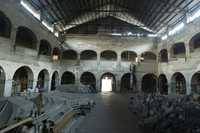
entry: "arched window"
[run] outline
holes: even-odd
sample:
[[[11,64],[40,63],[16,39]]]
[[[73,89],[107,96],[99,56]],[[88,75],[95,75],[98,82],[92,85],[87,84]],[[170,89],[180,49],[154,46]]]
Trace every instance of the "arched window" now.
[[[142,91],[146,93],[156,93],[157,89],[157,77],[153,74],[147,74],[143,76],[142,81]]]
[[[137,54],[135,52],[131,51],[125,51],[123,52],[122,52],[121,56],[121,60],[124,61],[131,61],[131,62],[136,60]]]
[[[163,74],[162,73],[159,77],[158,87],[160,92],[160,94],[167,95],[168,93],[168,82],[166,76]]]
[[[192,38],[189,43],[190,51],[191,52],[199,51],[200,49],[200,33],[199,33],[194,36]]]
[[[67,72],[69,71],[65,72],[64,72],[61,78],[61,84],[75,84],[75,75],[71,72]]]
[[[52,56],[53,60],[59,60],[61,56],[61,53],[59,48],[55,47],[53,50]]]
[[[67,50],[63,52],[62,55],[62,59],[65,60],[77,60],[77,58],[78,56],[76,51],[72,50]]]
[[[41,40],[40,43],[39,51],[39,55],[43,55],[50,56],[51,54],[51,46],[49,42],[45,40]]]
[[[86,50],[82,52],[81,51],[80,58],[82,60],[96,60],[97,58],[97,53],[94,51],[90,50]]]
[[[176,92],[176,94],[186,94],[186,82],[185,78],[183,74],[179,72],[177,72],[174,74],[173,75],[171,79],[171,84],[173,93],[174,92]]]
[[[180,42],[182,43],[177,43],[172,46],[171,49],[171,57],[174,58],[185,58],[185,55],[186,51],[184,43]]]
[[[142,53],[141,57],[145,60],[143,61],[148,60],[156,60],[157,56],[152,52],[144,52],[145,53]]]
[[[103,51],[101,54],[101,60],[105,60],[116,61],[117,59],[117,53],[113,51],[109,50],[105,50],[107,51]]]
[[[21,46],[27,48],[36,49],[37,47],[37,39],[35,34],[29,29],[25,27],[19,27],[17,30],[16,36],[16,40],[15,45],[17,46]]]
[[[7,16],[2,12],[0,10],[0,36],[4,37],[9,38],[11,33],[11,26],[12,26],[11,22]]]
[[[159,54],[160,58],[160,62],[168,62],[168,53],[167,49],[162,49]]]
[[[26,66],[22,66],[24,67],[19,67],[21,68],[17,69],[13,77],[13,87],[12,91],[14,91],[11,93],[15,94],[19,92],[22,92],[27,91],[28,88],[32,88],[33,86],[33,80],[34,78],[32,70],[28,67]]]

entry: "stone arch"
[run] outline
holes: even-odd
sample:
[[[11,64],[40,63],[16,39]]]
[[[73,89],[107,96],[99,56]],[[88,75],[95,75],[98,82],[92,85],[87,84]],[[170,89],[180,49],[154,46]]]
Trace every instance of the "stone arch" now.
[[[67,50],[63,52],[62,55],[62,59],[65,60],[77,60],[78,59],[78,55],[76,51],[72,50]]]
[[[160,62],[168,62],[168,53],[167,49],[162,49],[159,54],[160,60]]]
[[[200,72],[196,72],[192,77],[191,82],[191,87],[192,93],[196,94],[200,94]]]
[[[185,58],[186,56],[186,51],[185,44],[182,42],[178,42],[180,43],[175,43],[171,48],[170,50],[171,58]]]
[[[37,88],[40,90],[44,91],[48,91],[49,87],[49,80],[50,76],[49,78],[49,73],[47,69],[44,69],[40,71],[38,75]]]
[[[19,68],[15,71],[13,78],[12,94],[17,94],[15,93],[23,92],[28,90],[28,88],[33,89],[33,83],[34,77],[33,72],[30,67],[26,66],[23,66]]]
[[[12,25],[10,20],[1,10],[0,13],[0,36],[8,38],[10,38]]]
[[[190,52],[199,52],[200,48],[200,33],[198,33],[194,35],[189,42],[189,44]]]
[[[156,54],[152,52],[148,51],[143,53],[142,52],[141,57],[145,60],[143,61],[150,60],[156,60],[157,58]]]
[[[124,61],[132,61],[130,62],[136,61],[137,55],[137,53],[132,51],[123,51],[121,54],[121,60]]]
[[[157,76],[151,73],[144,75],[142,79],[142,91],[145,93],[156,93],[157,89]]]
[[[5,83],[6,79],[6,74],[3,68],[0,66],[0,97],[3,96],[4,96]]]
[[[51,51],[52,49],[50,43],[46,40],[41,40],[40,42],[39,51],[39,55],[42,55],[51,56]]]
[[[111,91],[115,92],[116,90],[116,78],[114,74],[109,72],[102,74],[101,78],[100,79],[101,83],[100,88],[101,86],[101,91],[103,91],[103,79],[107,78],[111,80],[111,84],[110,88],[111,86]]]
[[[97,53],[95,51],[91,50],[84,50],[86,51],[82,51],[80,55],[80,59],[83,60],[96,60],[97,58]]]
[[[15,46],[21,46],[27,48],[33,49],[37,49],[37,38],[34,32],[30,30],[30,29],[26,27],[21,26],[19,27],[18,27],[16,35],[16,39]]]
[[[168,93],[168,83],[167,78],[165,74],[160,74],[159,78],[158,79],[158,86],[160,94],[165,95],[169,94]]]
[[[57,47],[56,46],[53,50],[52,55],[52,59],[55,60],[59,60],[61,57],[61,52],[59,48]]]
[[[56,89],[56,88],[59,84],[59,75],[58,71],[55,71],[52,76],[51,83],[51,91],[57,90]]]
[[[71,72],[67,71],[65,72],[64,72],[61,78],[61,84],[75,84],[75,75]]]
[[[136,90],[137,80],[135,75],[131,75],[131,73],[126,73],[122,76],[121,81],[121,87],[120,91],[123,92],[127,92]]]
[[[171,84],[172,88],[171,88],[173,92],[175,92],[177,94],[186,94],[186,82],[185,78],[183,74],[179,72],[177,72],[173,74],[171,80]]]
[[[110,50],[106,50],[102,52],[101,51],[100,58],[101,60],[105,60],[116,61],[117,59],[117,53],[114,51]]]
[[[94,74],[90,72],[86,72],[82,73],[82,74],[80,78],[80,82],[85,85],[90,85],[95,91],[96,89],[96,78]]]

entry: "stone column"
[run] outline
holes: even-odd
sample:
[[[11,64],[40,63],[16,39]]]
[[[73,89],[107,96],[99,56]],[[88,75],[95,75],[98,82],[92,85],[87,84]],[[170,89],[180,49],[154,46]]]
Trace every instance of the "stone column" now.
[[[12,92],[12,79],[7,79],[5,82],[4,92],[4,96],[7,97],[11,96]]]
[[[10,49],[11,49],[11,53],[14,53],[15,47],[16,38],[17,32],[17,27],[14,27],[13,25],[11,32],[10,38],[12,43],[11,42]]]
[[[186,94],[189,95],[190,95],[192,91],[191,90],[191,83],[190,76],[189,75],[185,75],[187,76],[186,83]]]

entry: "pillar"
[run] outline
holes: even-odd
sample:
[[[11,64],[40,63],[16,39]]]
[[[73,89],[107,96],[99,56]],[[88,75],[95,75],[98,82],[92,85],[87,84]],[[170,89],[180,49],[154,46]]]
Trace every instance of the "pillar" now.
[[[12,79],[9,79],[5,80],[4,94],[5,97],[7,97],[11,96],[12,92]]]

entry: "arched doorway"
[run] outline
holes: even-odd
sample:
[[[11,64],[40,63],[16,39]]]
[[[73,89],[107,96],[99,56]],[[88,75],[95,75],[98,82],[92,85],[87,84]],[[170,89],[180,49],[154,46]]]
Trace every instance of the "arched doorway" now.
[[[85,72],[81,75],[80,82],[85,85],[90,85],[94,90],[95,92],[96,88],[96,79],[93,73],[89,72]]]
[[[115,74],[109,73],[104,73],[101,77],[101,91],[104,92],[112,92],[116,91],[116,79],[114,75]]]
[[[200,72],[195,73],[192,77],[191,81],[191,85],[192,93],[196,94],[200,94]]]
[[[177,72],[174,74],[173,75],[171,79],[171,81],[172,91],[176,93],[177,94],[186,94],[186,82],[185,78],[183,74],[179,72]]]
[[[148,51],[143,53],[142,52],[141,57],[142,57],[144,62],[147,61],[156,61],[157,57],[155,53]]]
[[[136,76],[135,75],[131,75],[131,73],[127,73],[123,75],[121,79],[121,92],[127,92],[134,91],[136,88]]]
[[[158,83],[159,81],[158,86],[160,94],[165,95],[169,94],[168,93],[168,82],[166,76],[163,74],[162,73],[159,77],[159,79]]]
[[[12,92],[13,90],[12,94],[15,94],[20,92],[24,92],[28,90],[28,89],[32,89],[33,85],[33,74],[32,70],[28,67],[26,66],[22,66],[24,67],[20,67],[19,70],[18,68],[14,74],[13,79],[13,87]]]
[[[34,34],[29,28],[25,27],[20,26],[22,27],[18,27],[16,35],[16,39],[15,46],[19,46],[32,49],[37,49],[37,38],[35,34]]]
[[[61,78],[61,84],[75,84],[75,75],[71,72],[67,72],[69,71],[65,72],[64,73]]]
[[[5,72],[3,68],[1,66],[0,68],[0,97],[3,96],[4,96],[5,82],[6,77],[5,76]]]
[[[164,63],[162,62],[168,62],[168,53],[167,49],[162,49],[159,54],[160,58],[160,62]]]
[[[72,50],[67,50],[63,52],[62,55],[62,59],[65,60],[77,60],[78,59],[78,55],[76,51]]]
[[[8,38],[10,37],[12,24],[11,23],[11,22],[7,16],[1,11],[0,12],[0,36]]]
[[[182,42],[178,43],[177,43],[172,46],[170,51],[171,55],[171,58],[185,58],[186,52],[185,44]]]
[[[44,69],[42,70],[41,70],[38,76],[37,88],[43,90],[44,91],[48,91],[49,87],[49,74],[48,70]]]
[[[124,61],[132,62],[136,61],[137,55],[138,54],[132,51],[125,51],[123,52],[122,52],[121,56],[121,60]]]
[[[39,52],[38,51],[39,55],[51,56],[51,51],[52,51],[50,43],[46,40],[42,40],[40,41]]]
[[[157,89],[157,77],[153,74],[147,74],[143,76],[142,81],[142,91],[146,93],[156,93]]]
[[[80,55],[80,59],[83,60],[96,60],[97,58],[97,53],[95,51],[91,50],[84,50],[86,51],[82,51]]]
[[[56,70],[53,74],[51,82],[51,91],[56,90],[56,88],[59,84],[59,75],[57,71]]]
[[[103,51],[100,55],[100,59],[103,61],[116,61],[117,59],[117,53],[115,51],[107,50],[105,51]]]

